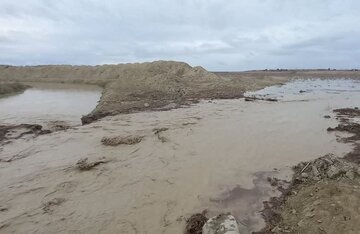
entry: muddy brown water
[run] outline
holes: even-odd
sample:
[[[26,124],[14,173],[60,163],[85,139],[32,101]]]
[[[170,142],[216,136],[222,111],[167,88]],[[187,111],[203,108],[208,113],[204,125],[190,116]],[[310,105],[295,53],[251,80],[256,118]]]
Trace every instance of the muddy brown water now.
[[[291,166],[330,153],[341,156],[350,151],[352,146],[336,142],[336,133],[327,133],[326,128],[338,125],[332,109],[360,106],[360,84],[356,81],[344,80],[326,81],[315,80],[292,82],[283,86],[274,86],[249,95],[263,95],[278,98],[278,102],[227,100],[204,101],[191,107],[162,112],[150,112],[130,114],[109,117],[89,125],[41,136],[33,140],[18,141],[4,146],[0,154],[3,159],[18,155],[19,159],[7,164],[0,163],[0,203],[7,210],[0,213],[0,225],[5,232],[27,233],[31,232],[44,233],[183,233],[185,223],[184,219],[194,213],[207,209],[210,216],[223,212],[232,212],[248,231],[259,230],[264,224],[259,212],[262,208],[262,201],[277,193],[268,185],[267,178],[273,176],[287,178],[291,175]],[[138,135],[145,136],[138,145],[110,147],[100,144],[103,136]],[[90,171],[80,172],[72,169],[78,160],[86,156],[91,161],[103,157],[111,160]],[[55,199],[61,199],[62,203],[46,208],[52,212],[44,214],[43,206]],[[159,134],[167,139],[164,143],[153,132],[153,128],[170,128]],[[327,120],[324,115],[331,115]]]
[[[71,125],[77,125],[81,124],[80,119],[82,115],[86,115],[94,109],[101,95],[101,88],[96,86],[79,84],[43,83],[28,83],[32,88],[27,89],[22,93],[0,98],[0,124],[16,124],[27,123],[45,125],[53,121],[63,121]]]

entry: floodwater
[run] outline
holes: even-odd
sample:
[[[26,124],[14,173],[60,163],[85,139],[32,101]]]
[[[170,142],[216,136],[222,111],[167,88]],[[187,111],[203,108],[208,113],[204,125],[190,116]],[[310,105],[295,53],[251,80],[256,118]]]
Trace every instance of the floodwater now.
[[[230,212],[236,216],[245,232],[259,230],[264,224],[260,214],[262,202],[277,193],[267,182],[267,177],[273,176],[287,178],[291,177],[291,167],[300,162],[314,159],[329,153],[341,156],[350,151],[352,146],[336,142],[336,132],[327,133],[326,129],[338,125],[332,109],[360,106],[360,82],[345,80],[326,81],[320,80],[290,82],[286,85],[271,87],[248,95],[264,95],[279,98],[278,102],[255,101],[247,102],[242,99],[205,101],[187,108],[158,112],[149,112],[112,116],[85,126],[41,136],[31,141],[27,140],[5,145],[0,158],[9,158],[17,154],[16,160],[6,164],[0,163],[0,203],[7,210],[0,213],[0,226],[4,232],[31,233],[183,233],[186,217],[206,209],[210,216],[223,212]],[[103,136],[118,136],[141,135],[145,138],[137,145],[110,147],[100,144]],[[110,161],[90,171],[80,172],[73,167],[79,159],[85,157],[92,161],[104,157]],[[153,128],[170,128],[160,134],[164,142],[153,133]],[[44,205],[53,204],[45,209],[52,211],[44,213]],[[331,119],[325,119],[323,115],[330,115]]]
[[[76,125],[81,124],[80,118],[84,115],[92,111],[96,106],[101,94],[101,88],[91,85],[40,83],[30,83],[28,84],[33,87],[28,89],[22,93],[1,98],[0,99],[0,124],[17,124],[26,123],[46,125],[54,121],[60,121],[65,122],[69,125]]]

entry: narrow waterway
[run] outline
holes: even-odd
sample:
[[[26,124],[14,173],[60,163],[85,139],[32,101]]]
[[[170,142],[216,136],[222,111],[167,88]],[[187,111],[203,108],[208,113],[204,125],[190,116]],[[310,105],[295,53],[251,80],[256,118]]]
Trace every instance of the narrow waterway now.
[[[69,125],[77,125],[81,124],[80,118],[93,110],[101,96],[101,88],[96,86],[72,84],[46,83],[28,83],[31,87],[22,93],[0,98],[0,124],[17,124],[26,123],[46,125],[54,121],[58,121],[65,122]]]

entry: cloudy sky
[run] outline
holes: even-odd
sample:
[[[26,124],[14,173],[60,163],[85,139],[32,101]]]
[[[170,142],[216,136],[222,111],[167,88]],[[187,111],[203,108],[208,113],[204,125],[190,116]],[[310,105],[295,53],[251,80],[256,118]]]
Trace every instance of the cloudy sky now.
[[[178,60],[187,62],[192,65],[200,65],[210,70],[243,70],[273,68],[351,68],[360,67],[360,0],[174,0],[0,0],[0,64],[26,65],[41,64],[99,64],[137,62],[159,60]]]

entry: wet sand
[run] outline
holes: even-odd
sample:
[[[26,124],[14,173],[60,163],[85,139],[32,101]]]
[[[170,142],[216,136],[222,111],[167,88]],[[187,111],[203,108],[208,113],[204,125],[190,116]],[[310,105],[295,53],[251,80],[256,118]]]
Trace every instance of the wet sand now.
[[[342,156],[351,150],[351,146],[336,141],[336,132],[328,133],[325,129],[338,123],[332,118],[324,119],[324,115],[333,115],[331,109],[359,105],[360,92],[309,92],[300,94],[294,97],[283,98],[276,102],[246,102],[242,99],[205,101],[189,107],[163,112],[150,112],[118,115],[106,118],[88,125],[40,136],[34,139],[21,139],[2,147],[1,159],[19,156],[10,163],[0,163],[0,230],[4,232],[31,233],[128,233],[183,233],[186,217],[207,208],[210,215],[220,212],[232,212],[248,230],[259,230],[264,224],[259,213],[262,208],[262,201],[277,193],[267,182],[267,176],[278,176],[290,179],[292,165],[330,153]],[[135,136],[144,136],[140,143],[133,145],[106,146],[101,143],[103,136]],[[104,158],[108,161],[88,171],[79,171],[75,166],[78,160],[85,157],[92,161]],[[169,128],[161,133],[154,135],[154,128]]]

